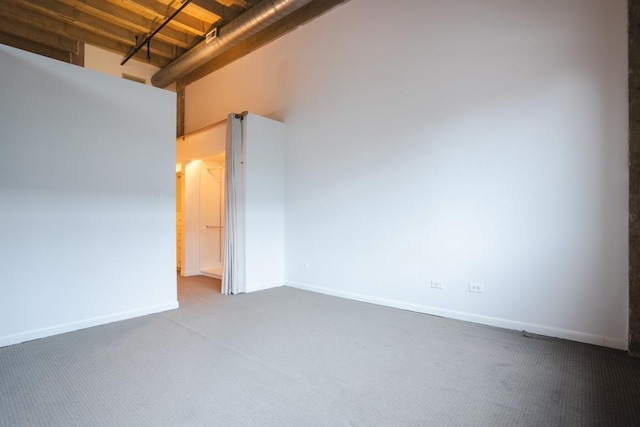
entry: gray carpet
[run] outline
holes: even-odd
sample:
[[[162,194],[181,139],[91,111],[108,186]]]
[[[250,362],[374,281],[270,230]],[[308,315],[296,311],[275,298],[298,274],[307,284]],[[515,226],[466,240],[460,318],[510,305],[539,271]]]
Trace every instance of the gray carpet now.
[[[350,301],[289,288],[281,288],[245,295],[222,297],[216,280],[199,277],[179,280],[180,309],[7,347],[0,349],[0,426],[480,426],[640,426],[640,360],[629,358],[625,352],[544,337],[525,337],[522,333]]]

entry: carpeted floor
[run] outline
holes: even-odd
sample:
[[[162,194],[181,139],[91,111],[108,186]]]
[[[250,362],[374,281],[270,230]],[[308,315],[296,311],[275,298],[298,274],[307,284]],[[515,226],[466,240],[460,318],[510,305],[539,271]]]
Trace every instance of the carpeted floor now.
[[[499,426],[640,426],[640,360],[631,358],[624,352],[556,339],[524,337],[522,333],[340,299],[286,287],[227,298],[219,294],[219,281],[197,277],[178,280],[181,309],[33,341],[0,349],[0,426],[9,426]]]

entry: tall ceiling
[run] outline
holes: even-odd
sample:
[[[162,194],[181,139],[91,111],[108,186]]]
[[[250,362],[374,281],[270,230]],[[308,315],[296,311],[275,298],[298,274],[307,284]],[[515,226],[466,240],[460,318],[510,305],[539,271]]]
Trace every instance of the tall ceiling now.
[[[81,62],[82,42],[125,56],[149,34],[157,28],[182,5],[183,0],[0,0],[0,43],[67,62]],[[148,45],[143,46],[134,58],[162,68],[202,40],[207,32],[214,28],[221,27],[258,3],[261,0],[193,0],[153,37]],[[345,0],[314,0],[271,30],[267,29],[228,55],[227,63],[270,41]],[[218,60],[218,66],[224,65]]]

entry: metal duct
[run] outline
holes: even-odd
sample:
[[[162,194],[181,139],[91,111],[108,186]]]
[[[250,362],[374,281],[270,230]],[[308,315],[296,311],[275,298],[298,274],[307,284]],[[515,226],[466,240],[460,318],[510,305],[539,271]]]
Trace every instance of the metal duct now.
[[[157,87],[165,87],[209,61],[216,56],[224,52],[253,35],[302,7],[313,0],[264,0],[219,29],[217,38],[208,43],[204,40],[176,59],[152,76],[151,83]]]

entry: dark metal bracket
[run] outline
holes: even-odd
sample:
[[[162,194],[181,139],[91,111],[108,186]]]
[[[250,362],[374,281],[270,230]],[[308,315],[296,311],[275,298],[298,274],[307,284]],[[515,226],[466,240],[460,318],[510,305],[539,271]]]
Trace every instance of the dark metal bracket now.
[[[136,44],[133,48],[122,61],[120,65],[122,66],[138,52],[142,47],[147,46],[147,59],[150,60],[150,42],[153,37],[167,24],[179,14],[192,0],[185,0],[179,8],[177,9],[168,17],[154,30],[144,38],[142,42],[138,43],[138,38],[136,35]]]

